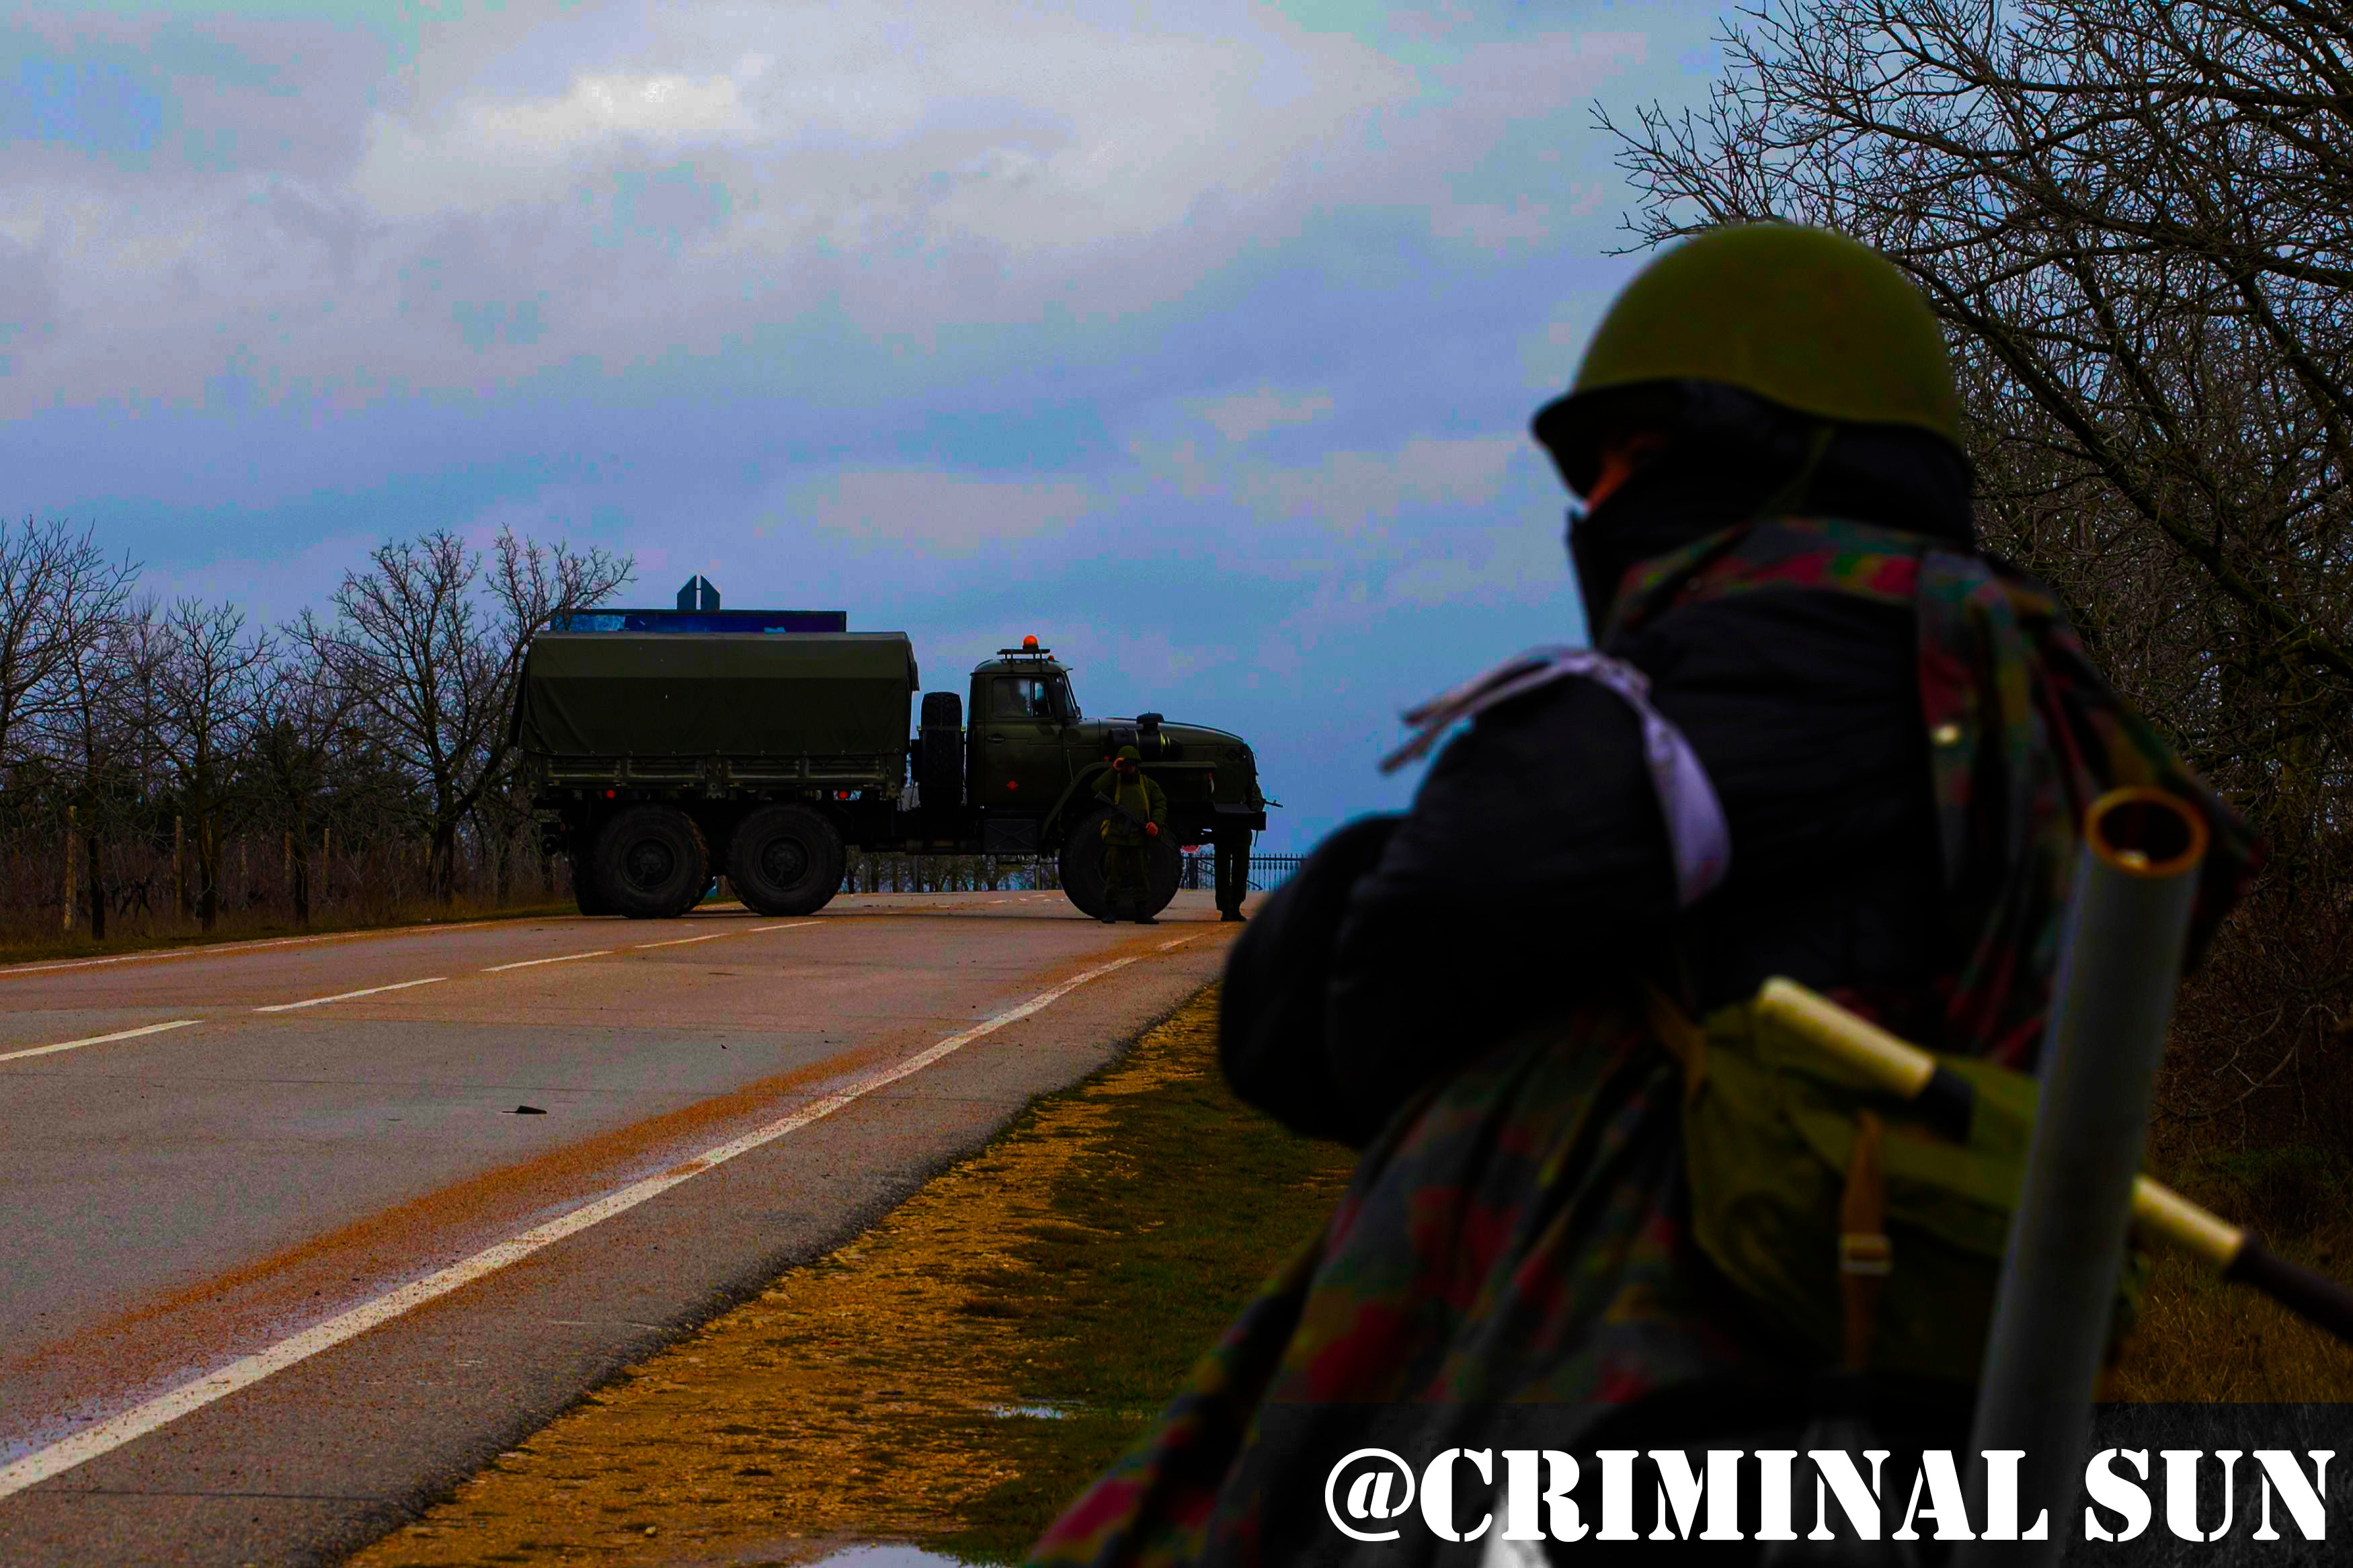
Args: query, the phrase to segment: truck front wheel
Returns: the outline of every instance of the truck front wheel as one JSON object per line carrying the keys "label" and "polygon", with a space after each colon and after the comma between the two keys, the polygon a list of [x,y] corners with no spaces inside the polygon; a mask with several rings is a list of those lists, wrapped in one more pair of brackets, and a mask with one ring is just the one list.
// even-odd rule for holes
{"label": "truck front wheel", "polygon": [[1071,902],[1083,913],[1099,920],[1106,915],[1124,920],[1138,914],[1155,916],[1173,900],[1182,870],[1182,858],[1174,836],[1166,830],[1149,844],[1146,897],[1144,909],[1111,910],[1105,890],[1103,827],[1114,816],[1108,808],[1099,808],[1081,820],[1067,837],[1058,859],[1060,884]]}
{"label": "truck front wheel", "polygon": [[760,914],[791,916],[811,913],[829,901],[841,884],[847,856],[839,832],[822,814],[799,805],[775,805],[756,810],[737,826],[729,843],[727,873],[741,900]]}
{"label": "truck front wheel", "polygon": [[649,804],[629,807],[612,818],[598,834],[591,858],[593,894],[613,912],[637,919],[672,918],[691,908],[710,883],[709,854],[699,828],[683,812],[670,805]]}

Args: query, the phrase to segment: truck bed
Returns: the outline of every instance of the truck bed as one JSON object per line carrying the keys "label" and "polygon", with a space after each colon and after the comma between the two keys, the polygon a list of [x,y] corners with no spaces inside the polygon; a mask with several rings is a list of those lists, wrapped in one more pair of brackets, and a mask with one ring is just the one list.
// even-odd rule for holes
{"label": "truck bed", "polygon": [[902,633],[745,634],[550,633],[535,637],[522,671],[512,735],[522,752],[551,764],[557,775],[582,776],[625,763],[635,773],[670,773],[718,762],[743,774],[807,777],[872,772],[896,779],[902,767],[918,673],[910,641]]}

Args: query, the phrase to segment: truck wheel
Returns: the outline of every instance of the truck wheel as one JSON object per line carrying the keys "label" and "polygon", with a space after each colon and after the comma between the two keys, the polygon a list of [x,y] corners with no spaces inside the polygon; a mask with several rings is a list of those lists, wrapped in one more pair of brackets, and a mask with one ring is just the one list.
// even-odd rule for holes
{"label": "truck wheel", "polygon": [[674,806],[649,804],[630,807],[614,817],[597,836],[592,857],[592,885],[611,911],[636,919],[672,918],[691,908],[710,881],[709,856],[700,831],[691,818]]}
{"label": "truck wheel", "polygon": [[1103,827],[1114,815],[1105,806],[1087,815],[1067,836],[1058,859],[1060,882],[1069,900],[1084,914],[1099,919],[1107,913],[1124,919],[1135,913],[1156,916],[1174,898],[1182,872],[1182,857],[1172,833],[1166,829],[1150,845],[1145,906],[1142,910],[1108,909],[1105,894]]}
{"label": "truck wheel", "polygon": [[729,845],[727,874],[743,903],[760,913],[776,917],[811,913],[829,901],[840,885],[847,860],[843,843],[833,824],[818,812],[799,805],[775,805],[755,811],[737,826]]}
{"label": "truck wheel", "polygon": [[572,877],[576,905],[581,915],[595,917],[608,916],[616,912],[608,901],[597,889],[592,859],[584,854],[572,861]]}

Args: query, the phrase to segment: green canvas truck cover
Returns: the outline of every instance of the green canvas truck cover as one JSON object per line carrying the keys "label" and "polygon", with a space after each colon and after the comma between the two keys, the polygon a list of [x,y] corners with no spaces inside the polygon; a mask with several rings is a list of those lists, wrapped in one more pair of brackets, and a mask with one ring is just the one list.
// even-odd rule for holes
{"label": "green canvas truck cover", "polygon": [[917,669],[909,638],[902,633],[776,634],[543,633],[534,639],[523,668],[513,736],[524,752],[547,758],[709,757],[772,758],[898,754],[906,746]]}

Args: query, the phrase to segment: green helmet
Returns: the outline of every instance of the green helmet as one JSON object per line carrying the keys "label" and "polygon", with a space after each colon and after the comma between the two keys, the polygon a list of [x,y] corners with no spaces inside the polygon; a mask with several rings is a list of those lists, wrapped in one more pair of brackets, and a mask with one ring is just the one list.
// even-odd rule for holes
{"label": "green helmet", "polygon": [[1116,760],[1122,762],[1141,763],[1141,752],[1135,745],[1121,745],[1116,753]]}
{"label": "green helmet", "polygon": [[1596,331],[1568,393],[1539,411],[1534,427],[1572,488],[1583,494],[1594,479],[1599,441],[1631,389],[1692,381],[1727,384],[1795,411],[1837,422],[1915,426],[1962,450],[1961,407],[1939,325],[1917,289],[1894,264],[1861,243],[1829,231],[1772,221],[1714,228],[1674,247],[1652,261],[1620,292]]}

